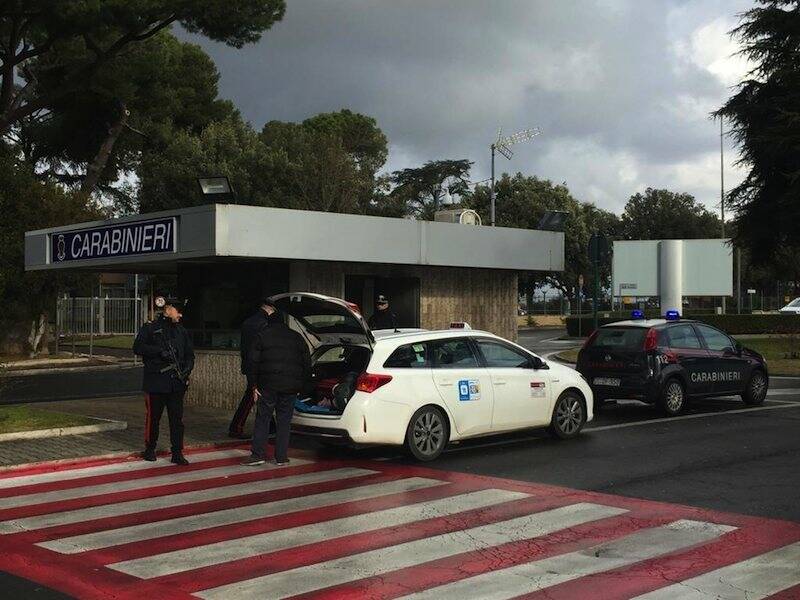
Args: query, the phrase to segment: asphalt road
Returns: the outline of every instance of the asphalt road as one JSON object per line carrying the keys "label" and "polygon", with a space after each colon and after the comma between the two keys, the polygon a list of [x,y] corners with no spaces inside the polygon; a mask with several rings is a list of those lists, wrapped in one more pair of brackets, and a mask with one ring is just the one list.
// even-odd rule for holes
{"label": "asphalt road", "polygon": [[83,370],[63,370],[59,372],[37,374],[6,378],[0,391],[0,403],[21,403],[76,399],[98,397],[125,396],[141,392],[141,366],[102,367]]}
{"label": "asphalt road", "polygon": [[[679,419],[663,419],[655,408],[634,402],[621,403],[604,409],[579,438],[567,442],[553,440],[542,430],[469,441],[451,447],[433,466],[437,468],[554,484],[756,515],[800,520],[800,379],[780,378],[772,379],[770,397],[763,407],[747,411],[738,398],[696,400]],[[141,368],[127,367],[11,378],[3,401],[35,401],[138,393]],[[520,332],[520,343],[543,356],[576,345],[559,339],[563,330],[532,330]],[[393,448],[381,448],[354,451],[358,456],[407,461]],[[296,441],[306,447],[310,442]]]}

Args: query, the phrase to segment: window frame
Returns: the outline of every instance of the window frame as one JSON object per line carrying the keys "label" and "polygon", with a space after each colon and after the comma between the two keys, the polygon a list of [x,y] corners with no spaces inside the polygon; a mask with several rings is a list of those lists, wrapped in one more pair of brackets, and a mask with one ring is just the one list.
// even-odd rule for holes
{"label": "window frame", "polygon": [[[498,368],[519,369],[535,369],[534,362],[534,357],[525,350],[516,347],[500,339],[484,337],[476,337],[471,339],[475,351],[478,355],[480,363],[483,368],[494,369]],[[513,367],[508,367],[490,366],[479,345],[480,342],[484,342],[498,345],[516,353],[521,354],[526,358],[527,362],[525,366]]]}
{"label": "window frame", "polygon": [[[436,338],[427,340],[429,354],[431,364],[430,368],[436,370],[476,369],[480,369],[485,368],[481,355],[473,340],[469,337],[459,337],[454,337]],[[441,344],[454,341],[463,341],[470,350],[476,362],[475,366],[441,366],[437,364],[434,351],[434,345],[438,343]]]}
{"label": "window frame", "polygon": [[[397,346],[389,355],[382,364],[382,368],[387,369],[420,370],[425,369],[433,369],[433,361],[432,350],[427,340],[417,342],[411,342]],[[407,366],[388,366],[387,364],[394,354],[404,347],[412,347],[415,345],[423,345],[425,349],[426,360],[424,366],[417,367]]]}
{"label": "window frame", "polygon": [[[724,352],[728,349],[735,352],[736,346],[735,340],[730,336],[724,332],[714,327],[704,323],[695,323],[693,325],[704,346],[705,349],[711,352]],[[729,340],[729,345],[725,348],[717,350],[710,347],[702,328],[707,328],[716,332]]]}
{"label": "window frame", "polygon": [[[677,323],[667,328],[666,329],[668,341],[668,347],[681,350],[707,350],[704,340],[693,324],[684,322],[685,323]],[[691,330],[700,345],[696,347],[686,346],[679,346],[673,345],[672,337],[670,332],[678,327],[687,327]]]}

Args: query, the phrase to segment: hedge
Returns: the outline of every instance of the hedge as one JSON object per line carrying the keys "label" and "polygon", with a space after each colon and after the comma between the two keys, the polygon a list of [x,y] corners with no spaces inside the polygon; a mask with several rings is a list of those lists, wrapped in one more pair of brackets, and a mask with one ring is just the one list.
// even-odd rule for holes
{"label": "hedge", "polygon": [[[692,319],[706,323],[732,335],[753,334],[783,334],[800,333],[800,315],[770,314],[749,314],[745,315],[729,314],[724,315],[707,314],[695,316],[687,315],[686,319]],[[582,336],[589,335],[593,330],[593,317],[589,316],[571,316],[566,319],[567,334],[574,337],[578,336],[579,322]],[[629,317],[598,317],[599,326],[628,319]]]}

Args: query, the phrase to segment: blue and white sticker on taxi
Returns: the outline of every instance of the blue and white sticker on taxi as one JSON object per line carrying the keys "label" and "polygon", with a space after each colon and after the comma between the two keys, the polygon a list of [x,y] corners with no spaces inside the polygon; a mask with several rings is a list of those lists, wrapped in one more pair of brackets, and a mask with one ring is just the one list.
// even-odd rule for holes
{"label": "blue and white sticker on taxi", "polygon": [[459,401],[473,401],[480,400],[480,384],[479,380],[459,380],[458,385]]}
{"label": "blue and white sticker on taxi", "polygon": [[546,394],[545,382],[532,381],[530,384],[531,396],[533,398],[544,398]]}

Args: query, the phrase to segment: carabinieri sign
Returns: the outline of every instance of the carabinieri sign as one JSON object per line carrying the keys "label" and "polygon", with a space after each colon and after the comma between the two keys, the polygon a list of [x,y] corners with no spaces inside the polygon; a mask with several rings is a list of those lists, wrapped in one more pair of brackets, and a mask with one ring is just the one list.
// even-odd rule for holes
{"label": "carabinieri sign", "polygon": [[80,260],[170,252],[176,252],[176,218],[171,217],[160,219],[127,223],[61,233],[51,233],[51,262],[56,263]]}

